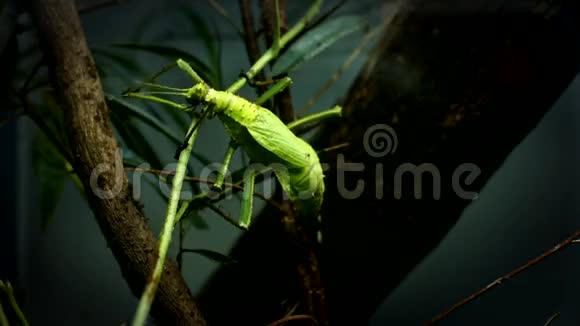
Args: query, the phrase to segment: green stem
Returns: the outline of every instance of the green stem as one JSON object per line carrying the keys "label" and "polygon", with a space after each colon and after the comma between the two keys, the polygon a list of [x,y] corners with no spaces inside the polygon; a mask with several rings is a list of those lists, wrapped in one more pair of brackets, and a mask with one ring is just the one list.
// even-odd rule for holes
{"label": "green stem", "polygon": [[1,302],[0,303],[0,325],[3,326],[9,326],[9,323],[3,309]]}
{"label": "green stem", "polygon": [[222,165],[219,171],[214,184],[212,185],[216,189],[221,189],[223,185],[227,172],[233,156],[237,148],[237,144],[236,144],[232,141],[231,141],[228,146]]}
{"label": "green stem", "polygon": [[286,125],[290,130],[295,129],[308,124],[329,118],[336,117],[340,117],[342,114],[342,107],[337,105],[331,109],[318,113],[310,115],[301,119],[292,122]]}
{"label": "green stem", "polygon": [[[175,225],[176,215],[179,205],[179,200],[183,183],[187,168],[188,162],[193,146],[196,134],[197,119],[194,118],[191,124],[187,134],[193,134],[187,140],[187,144],[186,148],[182,150],[179,157],[177,169],[173,180],[172,189],[167,210],[167,214],[166,218],[159,242],[159,256],[154,269],[153,274],[145,289],[140,300],[132,326],[140,326],[144,325],[152,304],[159,283],[168,249],[171,239],[171,234]],[[313,4],[303,18],[279,40],[279,50],[287,44],[305,28],[306,26],[319,11],[323,0],[315,0]],[[271,61],[275,58],[279,51],[270,48],[250,69],[245,75],[251,79]],[[227,90],[232,93],[235,93],[245,85],[246,79],[242,77],[232,84]],[[178,104],[152,96],[140,95],[142,96],[134,96],[163,103],[181,108]],[[187,71],[192,78],[199,77],[191,74],[191,72]],[[180,68],[185,69],[182,64]],[[133,96],[139,94],[131,93]]]}
{"label": "green stem", "polygon": [[[174,228],[177,211],[183,183],[186,173],[189,159],[196,137],[197,131],[193,131],[192,136],[188,139],[187,146],[181,151],[172,185],[172,188],[168,205],[166,219],[160,236],[159,245],[159,255],[153,273],[149,282],[148,282],[140,300],[136,314],[132,325],[137,326],[144,325],[151,306],[162,275],[165,260],[171,239],[171,235]],[[197,119],[193,117],[190,129],[195,125]]]}
{"label": "green stem", "polygon": [[12,286],[9,282],[3,283],[5,282],[0,281],[0,288],[5,292],[8,297],[8,299],[12,308],[20,321],[20,324],[24,326],[29,326],[29,324],[27,320],[19,306],[14,295]]}
{"label": "green stem", "polygon": [[[323,1],[321,0],[315,0],[314,2],[302,19],[293,27],[280,38],[279,45],[279,49],[282,49],[300,33],[314,17],[319,11]],[[276,57],[279,51],[274,51],[274,49],[270,47],[254,64],[246,73],[246,75],[249,79],[253,79],[259,71],[260,71],[272,60]],[[247,80],[244,76],[232,84],[227,90],[228,92],[235,93],[244,86]]]}
{"label": "green stem", "polygon": [[279,4],[278,0],[274,0],[275,6],[275,16],[276,14],[275,21],[274,34],[272,48],[274,53],[277,55],[279,51],[280,47],[279,38],[280,40],[280,17]]}
{"label": "green stem", "polygon": [[275,95],[279,93],[289,86],[292,82],[291,78],[289,77],[284,77],[265,92],[254,102],[256,105],[260,105],[260,106]]}

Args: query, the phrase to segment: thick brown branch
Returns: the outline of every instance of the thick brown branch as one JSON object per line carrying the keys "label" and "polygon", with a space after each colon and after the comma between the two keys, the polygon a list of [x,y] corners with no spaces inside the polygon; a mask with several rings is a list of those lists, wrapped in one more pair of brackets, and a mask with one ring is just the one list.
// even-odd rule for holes
{"label": "thick brown branch", "polygon": [[[122,168],[122,160],[117,142],[113,136],[108,110],[95,64],[87,46],[80,20],[72,0],[39,0],[31,2],[32,13],[43,42],[52,77],[65,114],[65,127],[73,158],[73,165],[87,192],[89,203],[108,244],[119,264],[122,272],[134,295],[139,297],[157,259],[156,240],[147,223],[143,213],[134,203],[128,189],[127,178]],[[174,261],[168,261],[152,311],[154,317],[161,325],[202,325],[206,323],[194,303],[193,298]]]}

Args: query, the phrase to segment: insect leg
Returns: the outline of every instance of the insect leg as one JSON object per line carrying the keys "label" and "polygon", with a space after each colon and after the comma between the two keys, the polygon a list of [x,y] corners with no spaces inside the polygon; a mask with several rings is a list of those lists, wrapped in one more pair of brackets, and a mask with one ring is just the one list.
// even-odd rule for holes
{"label": "insect leg", "polygon": [[176,66],[176,63],[171,63],[171,64],[164,66],[161,70],[150,77],[146,79],[140,84],[134,87],[128,89],[123,92],[124,93],[134,93],[139,91],[143,85],[151,84],[155,83],[158,78],[162,75]]}
{"label": "insect leg", "polygon": [[255,101],[255,104],[260,106],[268,100],[292,84],[292,81],[290,77],[285,77],[281,79],[275,84],[270,88]]}
{"label": "insect leg", "polygon": [[238,145],[235,141],[231,140],[229,144],[223,160],[222,164],[212,188],[216,191],[220,191],[222,188],[226,174],[232,158],[238,146]]}
{"label": "insect leg", "polygon": [[208,108],[207,106],[203,108],[201,113],[196,122],[190,128],[186,134],[184,141],[176,150],[174,157],[177,161],[182,150],[186,148],[189,141],[189,140],[195,132],[199,127],[202,121],[204,120],[208,113]]}
{"label": "insect leg", "polygon": [[342,114],[342,107],[337,105],[331,109],[326,110],[319,113],[312,114],[300,119],[287,124],[287,127],[291,130],[295,130],[309,124],[321,121],[325,119],[336,117],[340,117]]}
{"label": "insect leg", "polygon": [[176,63],[178,67],[189,75],[195,82],[205,84],[203,80],[187,62],[181,59],[177,59]]}
{"label": "insect leg", "polygon": [[240,217],[239,221],[239,225],[243,228],[247,229],[250,223],[252,215],[253,209],[253,201],[255,182],[255,177],[258,172],[255,169],[251,168],[246,170],[244,174],[244,187]]}

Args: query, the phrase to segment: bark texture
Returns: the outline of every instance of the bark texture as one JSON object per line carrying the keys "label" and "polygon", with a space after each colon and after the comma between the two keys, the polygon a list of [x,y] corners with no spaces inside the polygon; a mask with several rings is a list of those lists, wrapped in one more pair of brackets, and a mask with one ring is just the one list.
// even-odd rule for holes
{"label": "bark texture", "polygon": [[[72,0],[39,0],[30,2],[30,8],[42,40],[56,90],[65,114],[65,125],[68,143],[73,159],[73,166],[87,192],[88,200],[100,227],[114,255],[129,286],[136,297],[140,297],[144,287],[157,259],[157,242],[144,216],[143,212],[133,201],[127,185],[127,178],[122,167],[122,159],[117,142],[113,136],[108,107],[105,100],[96,67],[87,45],[77,11]],[[151,313],[159,325],[205,325],[205,321],[194,302],[193,298],[174,261],[170,259],[166,262],[166,266]],[[109,191],[110,198],[105,198],[98,190]]]}

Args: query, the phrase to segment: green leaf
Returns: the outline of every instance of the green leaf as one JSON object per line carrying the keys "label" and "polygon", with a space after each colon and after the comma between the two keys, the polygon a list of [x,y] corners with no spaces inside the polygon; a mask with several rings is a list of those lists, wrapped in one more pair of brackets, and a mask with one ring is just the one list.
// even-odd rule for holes
{"label": "green leaf", "polygon": [[218,252],[206,249],[183,249],[183,253],[193,253],[198,254],[211,260],[219,263],[226,264],[237,263],[236,261],[226,255],[223,254]]}
{"label": "green leaf", "polygon": [[[116,103],[111,107],[114,109],[120,114],[133,117],[138,119],[167,137],[177,146],[180,146],[183,142],[183,138],[176,134],[158,119],[139,107],[125,100],[118,96],[111,94],[105,94],[110,103]],[[209,165],[211,162],[208,158],[196,152],[192,152],[192,156],[205,165]]]}
{"label": "green leaf", "polygon": [[140,18],[137,23],[134,27],[132,32],[127,39],[132,40],[142,40],[149,30],[159,28],[155,23],[157,23],[164,18],[167,18],[163,15],[160,15],[158,10],[155,8],[148,8],[146,13],[140,14]]}
{"label": "green leaf", "polygon": [[367,23],[363,16],[342,16],[322,23],[306,33],[286,50],[283,55],[278,58],[272,68],[272,74],[275,76],[295,70],[301,64],[315,57],[339,40],[352,33],[367,27]]}
{"label": "green leaf", "polygon": [[177,144],[182,144],[182,137],[179,136],[162,123],[161,121],[144,110],[138,106],[126,101],[119,96],[111,94],[106,94],[107,100],[115,102],[120,105],[114,107],[121,110],[122,109],[125,114],[135,117],[145,123],[152,128],[163,134],[173,141]]}
{"label": "green leaf", "polygon": [[213,72],[203,61],[183,50],[172,47],[156,45],[129,43],[124,43],[122,44],[114,44],[113,46],[126,49],[145,51],[171,60],[173,62],[180,58],[190,64],[196,71],[210,86],[215,87],[217,81]]}
{"label": "green leaf", "polygon": [[39,181],[40,185],[40,196],[41,224],[43,231],[53,219],[56,208],[64,188],[64,180],[68,177],[69,173],[66,168],[66,161],[50,141],[43,134],[37,133],[33,139],[33,144],[32,163],[35,174]]}
{"label": "green leaf", "polygon": [[111,119],[117,131],[125,145],[137,155],[151,165],[155,169],[161,169],[163,165],[157,155],[153,150],[151,146],[147,141],[140,129],[135,125],[126,112],[119,108],[121,105],[114,101],[108,101],[108,104],[111,111]]}
{"label": "green leaf", "polygon": [[92,53],[95,57],[100,57],[105,58],[109,60],[116,65],[131,73],[138,74],[142,73],[142,68],[136,61],[129,57],[116,53],[111,49],[104,47],[97,47],[95,46],[90,48]]}
{"label": "green leaf", "polygon": [[217,83],[214,88],[222,89],[221,80],[221,74],[222,70],[221,65],[221,40],[215,24],[213,24],[213,34],[210,27],[202,17],[198,15],[191,9],[181,5],[182,9],[178,11],[185,15],[188,20],[191,24],[192,28],[195,32],[196,36],[201,39],[207,52],[209,58],[215,72],[216,80]]}
{"label": "green leaf", "polygon": [[186,233],[191,228],[189,227],[193,227],[199,230],[207,230],[209,229],[209,225],[207,223],[203,218],[198,210],[195,210],[185,216],[180,220]]}

